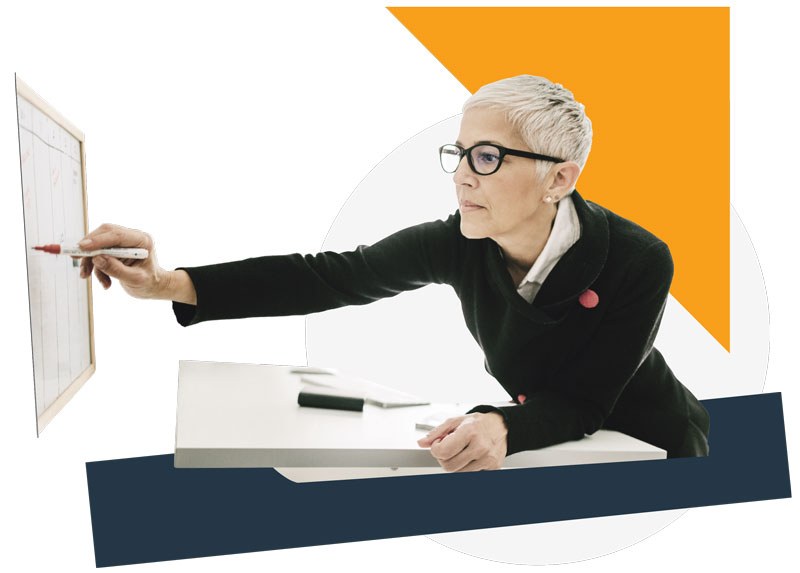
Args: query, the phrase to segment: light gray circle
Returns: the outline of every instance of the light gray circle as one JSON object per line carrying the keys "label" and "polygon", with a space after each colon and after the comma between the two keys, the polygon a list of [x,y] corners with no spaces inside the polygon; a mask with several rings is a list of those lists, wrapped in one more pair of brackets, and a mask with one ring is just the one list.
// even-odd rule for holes
{"label": "light gray circle", "polygon": [[[480,403],[507,400],[506,392],[483,369],[483,355],[465,327],[458,299],[448,286],[433,285],[364,307],[350,307],[310,316],[306,322],[307,364],[331,367],[440,402]],[[757,257],[741,222],[731,207],[731,326],[731,353],[722,348],[675,298],[669,299],[656,344],[682,382],[700,399],[757,393],[763,389],[768,357],[768,311],[765,287]],[[457,209],[452,175],[444,174],[438,161],[438,147],[456,140],[460,121],[460,114],[426,129],[396,148],[363,179],[339,212],[322,246],[325,251],[344,251],[375,242],[396,230],[430,220],[443,219]],[[431,539],[453,549],[477,557],[509,563],[537,565],[579,561],[605,555],[637,543],[660,530],[684,513],[685,509],[432,535]],[[591,189],[582,193],[591,200]],[[497,503],[509,502],[498,497]]]}

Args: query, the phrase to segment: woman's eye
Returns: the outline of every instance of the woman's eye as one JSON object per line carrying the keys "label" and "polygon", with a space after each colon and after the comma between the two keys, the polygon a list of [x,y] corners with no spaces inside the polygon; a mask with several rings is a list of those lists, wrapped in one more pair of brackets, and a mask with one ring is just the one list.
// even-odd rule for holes
{"label": "woman's eye", "polygon": [[496,154],[486,152],[478,153],[478,161],[485,164],[489,164],[496,163],[500,157]]}

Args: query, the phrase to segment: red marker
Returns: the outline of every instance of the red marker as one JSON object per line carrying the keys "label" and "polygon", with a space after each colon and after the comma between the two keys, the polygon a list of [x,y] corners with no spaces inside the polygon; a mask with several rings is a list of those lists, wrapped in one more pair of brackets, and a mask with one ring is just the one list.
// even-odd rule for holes
{"label": "red marker", "polygon": [[50,244],[46,245],[38,246],[33,247],[33,250],[41,251],[52,254],[57,254],[81,257],[92,257],[98,255],[106,255],[122,259],[146,259],[149,255],[148,249],[139,248],[109,248],[90,251],[85,251],[76,246],[63,245],[59,244]]}

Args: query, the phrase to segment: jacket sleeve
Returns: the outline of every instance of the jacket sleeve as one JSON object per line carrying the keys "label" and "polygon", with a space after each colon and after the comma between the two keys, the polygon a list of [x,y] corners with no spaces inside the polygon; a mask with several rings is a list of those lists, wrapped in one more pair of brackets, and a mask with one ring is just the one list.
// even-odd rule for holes
{"label": "jacket sleeve", "polygon": [[569,355],[547,390],[531,393],[523,405],[495,408],[488,406],[479,406],[470,411],[482,412],[497,411],[504,416],[508,428],[507,455],[525,450],[536,449],[571,440],[579,439],[600,429],[612,410],[621,393],[651,352],[664,310],[673,274],[672,258],[665,243],[659,241],[645,248],[629,268],[616,297],[599,323],[589,341]]}
{"label": "jacket sleeve", "polygon": [[349,305],[362,305],[431,283],[449,283],[457,260],[459,225],[456,213],[444,221],[436,221],[410,227],[393,234],[370,246],[360,246],[352,251],[340,253],[324,252],[313,255],[296,254],[279,256],[267,256],[199,267],[183,268],[189,275],[197,293],[197,306],[173,302],[173,309],[179,323],[184,326],[212,320],[268,316],[304,315]]}

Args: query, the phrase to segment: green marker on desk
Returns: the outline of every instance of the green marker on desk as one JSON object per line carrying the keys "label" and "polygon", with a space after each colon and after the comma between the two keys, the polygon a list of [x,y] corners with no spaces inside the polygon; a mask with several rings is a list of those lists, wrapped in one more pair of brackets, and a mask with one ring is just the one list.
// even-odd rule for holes
{"label": "green marker on desk", "polygon": [[52,254],[56,254],[67,255],[75,257],[92,257],[98,255],[106,255],[121,259],[144,259],[148,258],[149,254],[148,250],[143,248],[108,248],[89,251],[85,251],[76,246],[72,246],[57,244],[50,244],[46,245],[32,247],[33,250],[41,251]]}

